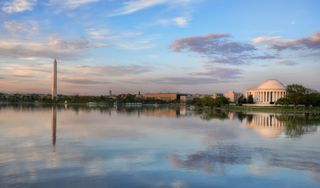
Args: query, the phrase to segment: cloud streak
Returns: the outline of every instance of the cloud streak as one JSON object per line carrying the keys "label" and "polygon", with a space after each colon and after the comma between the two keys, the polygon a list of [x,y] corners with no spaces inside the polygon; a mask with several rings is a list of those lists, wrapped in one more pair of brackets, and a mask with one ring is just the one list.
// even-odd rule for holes
{"label": "cloud streak", "polygon": [[[239,69],[235,68],[221,68],[217,67],[219,68],[212,68],[204,72],[199,72],[189,73],[192,75],[205,76],[209,76],[221,79],[225,79],[226,80],[239,78],[242,73],[243,72]],[[209,66],[208,68],[210,68]]]}
{"label": "cloud streak", "polygon": [[188,4],[192,1],[190,0],[126,0],[120,8],[109,15],[110,16],[118,16],[131,14],[149,8],[159,5],[166,4],[176,4],[180,6]]}
{"label": "cloud streak", "polygon": [[283,39],[279,37],[258,37],[252,40],[254,42],[259,44],[262,43],[268,44],[269,49],[273,49],[278,51],[289,50],[295,50],[293,51],[300,50],[319,50],[320,48],[320,32],[316,32],[310,36],[292,39]]}
{"label": "cloud streak", "polygon": [[75,9],[81,6],[89,4],[98,2],[100,0],[62,0],[64,1],[58,0],[52,0],[49,2],[53,5],[58,6],[64,9]]}
{"label": "cloud streak", "polygon": [[16,40],[6,40],[4,39],[0,41],[0,56],[20,58],[39,57],[49,58],[54,59],[52,58],[66,59],[75,58],[83,53],[90,47],[88,42],[86,39],[68,40],[64,40],[55,38],[51,38],[46,42],[36,42]]}
{"label": "cloud streak", "polygon": [[34,35],[38,33],[39,27],[37,23],[33,21],[26,21],[22,22],[14,21],[5,21],[3,25],[5,29],[7,29],[10,33],[17,34],[22,34],[27,33],[29,35]]}
{"label": "cloud streak", "polygon": [[101,48],[106,47],[113,46],[121,49],[130,50],[140,50],[149,49],[154,47],[153,41],[155,37],[149,36],[144,36],[143,33],[137,32],[118,32],[116,33],[104,27],[100,27],[102,28],[91,28],[87,29],[87,33],[88,37],[92,42],[93,47]]}
{"label": "cloud streak", "polygon": [[299,64],[297,62],[289,60],[282,60],[284,61],[280,61],[276,64],[288,66],[293,66]]}
{"label": "cloud streak", "polygon": [[90,85],[105,84],[112,83],[110,82],[104,81],[90,80],[92,79],[82,78],[75,78],[65,77],[61,80],[64,82],[78,85]]}
{"label": "cloud streak", "polygon": [[89,75],[97,75],[116,76],[135,75],[144,73],[149,72],[152,70],[151,67],[144,66],[138,65],[109,65],[99,66],[81,65],[77,65],[77,66],[73,68],[78,71],[76,72],[81,72],[86,74]]}
{"label": "cloud streak", "polygon": [[223,67],[215,67],[208,65],[207,66],[205,71],[196,72],[192,72],[187,75],[189,76],[178,76],[166,77],[155,79],[151,79],[151,82],[159,84],[180,85],[200,85],[204,84],[223,83],[228,83],[233,82],[233,81],[241,76],[242,72],[240,69]]}

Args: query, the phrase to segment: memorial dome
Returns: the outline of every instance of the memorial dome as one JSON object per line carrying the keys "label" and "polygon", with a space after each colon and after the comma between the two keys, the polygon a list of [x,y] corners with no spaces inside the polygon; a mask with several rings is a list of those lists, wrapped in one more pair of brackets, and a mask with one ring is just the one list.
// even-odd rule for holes
{"label": "memorial dome", "polygon": [[258,89],[286,89],[286,88],[280,81],[273,79],[269,79],[271,80],[267,80],[260,84],[257,88]]}

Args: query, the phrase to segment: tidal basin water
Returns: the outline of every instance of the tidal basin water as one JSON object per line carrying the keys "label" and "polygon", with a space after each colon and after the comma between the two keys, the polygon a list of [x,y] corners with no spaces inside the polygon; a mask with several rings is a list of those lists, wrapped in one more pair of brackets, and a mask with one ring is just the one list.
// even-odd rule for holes
{"label": "tidal basin water", "polygon": [[255,112],[240,113],[211,111],[213,112],[195,112],[182,108],[148,108],[112,109],[61,107],[7,107],[0,107],[0,187],[62,188],[67,187],[87,188],[100,187],[260,187],[320,187],[320,117],[310,114],[283,114]]}

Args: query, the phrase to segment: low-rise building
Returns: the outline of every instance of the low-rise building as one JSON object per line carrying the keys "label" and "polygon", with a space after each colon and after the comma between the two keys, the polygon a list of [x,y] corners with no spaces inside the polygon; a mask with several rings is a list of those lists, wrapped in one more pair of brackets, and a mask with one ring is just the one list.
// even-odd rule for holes
{"label": "low-rise building", "polygon": [[231,101],[229,102],[235,103],[237,102],[239,98],[243,95],[242,93],[238,93],[233,91],[228,91],[223,95]]}
{"label": "low-rise building", "polygon": [[148,99],[146,98],[150,98],[157,99],[167,101],[173,101],[175,100],[183,102],[187,101],[192,99],[192,95],[188,94],[176,93],[145,93],[147,94],[143,94],[143,98]]}

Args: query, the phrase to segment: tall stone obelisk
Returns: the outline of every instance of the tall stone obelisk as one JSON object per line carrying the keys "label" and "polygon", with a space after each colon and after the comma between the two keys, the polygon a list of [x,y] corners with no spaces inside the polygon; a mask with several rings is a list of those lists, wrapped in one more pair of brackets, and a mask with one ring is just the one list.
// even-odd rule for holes
{"label": "tall stone obelisk", "polygon": [[57,63],[56,58],[53,63],[52,76],[52,100],[56,100],[57,94]]}

